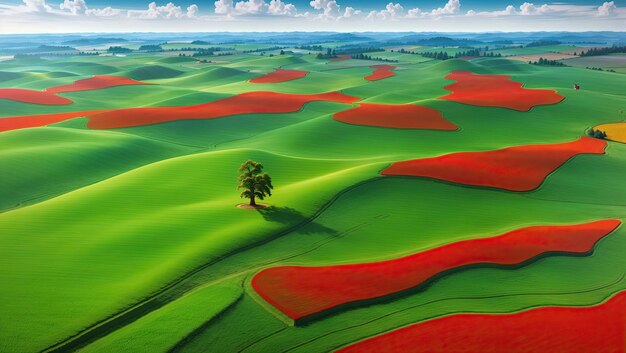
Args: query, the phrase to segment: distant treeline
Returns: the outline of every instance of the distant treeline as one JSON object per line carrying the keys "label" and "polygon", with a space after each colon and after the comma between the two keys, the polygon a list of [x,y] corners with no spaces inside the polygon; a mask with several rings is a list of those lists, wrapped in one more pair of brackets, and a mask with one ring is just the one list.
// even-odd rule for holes
{"label": "distant treeline", "polygon": [[318,53],[316,57],[319,59],[326,59],[337,58],[338,56],[335,49],[328,48],[325,54],[323,53]]}
{"label": "distant treeline", "polygon": [[595,48],[591,48],[586,51],[581,51],[580,56],[593,56],[606,55],[616,53],[626,53],[626,46],[614,46],[616,45],[609,47]]}
{"label": "distant treeline", "polygon": [[539,40],[541,41],[536,41],[526,44],[526,47],[536,47],[545,46],[558,45],[562,44],[562,42],[555,40]]}
{"label": "distant treeline", "polygon": [[560,66],[562,67],[567,66],[569,65],[565,65],[563,62],[555,60],[543,59],[545,58],[540,57],[539,60],[535,61],[529,61],[529,64],[545,66]]}
{"label": "distant treeline", "polygon": [[275,47],[262,48],[246,50],[243,50],[242,53],[254,53],[259,52],[272,51],[287,48],[283,46],[273,46]]}
{"label": "distant treeline", "polygon": [[605,69],[597,67],[586,67],[586,69],[588,69],[598,71],[603,71],[615,73],[616,71],[612,69]]}
{"label": "distant treeline", "polygon": [[[481,49],[469,49],[465,51],[461,51],[451,55],[447,53],[442,51],[438,52],[435,51],[431,52],[420,52],[408,51],[403,48],[398,51],[401,53],[413,54],[435,59],[442,60],[446,60],[454,58],[474,56],[495,57],[499,57],[503,56],[499,53],[496,53],[484,51],[481,51]],[[484,48],[488,51],[488,46]]]}
{"label": "distant treeline", "polygon": [[334,58],[338,55],[348,55],[365,53],[374,52],[382,52],[386,50],[384,48],[376,47],[350,46],[341,46],[333,49],[329,48],[325,48],[320,45],[304,45],[295,47],[297,49],[315,51],[326,52],[326,55],[322,54],[325,58],[332,58],[335,54]]}
{"label": "distant treeline", "polygon": [[299,46],[294,47],[297,49],[315,51],[324,51],[324,48],[320,45],[303,45]]}
{"label": "distant treeline", "polygon": [[363,53],[360,53],[356,54],[352,54],[352,59],[369,60],[375,61],[390,62],[398,62],[398,60],[391,59],[378,57],[372,57],[371,55],[367,55]]}
{"label": "distant treeline", "polygon": [[133,50],[129,48],[118,46],[110,46],[107,50],[108,53],[131,53]]}
{"label": "distant treeline", "polygon": [[168,49],[168,51],[184,51],[205,52],[210,52],[221,51],[234,50],[234,48],[216,47],[208,47],[204,48],[192,47],[182,47],[184,48],[180,48]]}
{"label": "distant treeline", "polygon": [[149,51],[153,52],[158,51],[163,51],[163,47],[162,49],[161,45],[141,45],[138,50],[141,51]]}

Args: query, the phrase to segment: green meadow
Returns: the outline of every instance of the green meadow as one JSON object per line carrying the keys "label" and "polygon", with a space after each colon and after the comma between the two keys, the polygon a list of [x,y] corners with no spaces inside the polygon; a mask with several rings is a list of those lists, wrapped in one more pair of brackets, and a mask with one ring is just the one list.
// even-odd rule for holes
{"label": "green meadow", "polygon": [[[0,118],[51,113],[137,107],[191,106],[251,91],[309,94],[338,91],[369,103],[424,105],[437,110],[460,128],[456,131],[381,128],[343,124],[331,116],[356,105],[316,101],[293,113],[236,115],[215,119],[184,120],[128,128],[97,130],[86,128],[87,118],[78,118],[47,126],[0,132],[0,338],[0,352],[326,352],[414,323],[459,312],[508,313],[548,305],[585,306],[596,304],[626,288],[626,232],[623,226],[601,240],[590,256],[547,256],[513,268],[484,266],[450,273],[403,296],[341,311],[297,327],[253,291],[249,279],[263,268],[282,265],[333,265],[392,259],[461,240],[493,236],[525,226],[571,224],[613,218],[626,221],[626,191],[622,181],[626,171],[626,145],[609,141],[605,155],[577,155],[547,177],[540,188],[526,193],[461,185],[418,177],[383,177],[378,173],[392,162],[464,151],[484,151],[520,145],[569,142],[580,138],[591,126],[620,121],[626,104],[623,73],[587,70],[587,61],[567,67],[536,66],[499,57],[441,61],[389,50],[371,55],[396,60],[395,76],[377,81],[364,80],[380,62],[363,60],[327,61],[307,52],[303,55],[243,53],[273,44],[234,44],[235,54],[208,57],[209,62],[158,53],[140,53],[123,56],[79,56],[48,59],[17,58],[0,62],[0,88],[44,89],[97,75],[119,75],[150,83],[60,94],[75,103],[57,106],[36,105],[0,99]],[[454,70],[506,75],[528,88],[555,89],[565,100],[523,112],[502,108],[473,106],[437,99],[449,93],[444,87],[454,82],[443,78]],[[263,164],[275,186],[267,209],[241,209],[236,169],[249,158]],[[257,85],[248,81],[279,68],[309,71],[303,79]],[[567,50],[570,46],[495,50],[505,56]],[[178,43],[165,46],[174,50],[191,45]],[[445,48],[449,55],[465,49]],[[420,47],[417,52],[440,49]]]}

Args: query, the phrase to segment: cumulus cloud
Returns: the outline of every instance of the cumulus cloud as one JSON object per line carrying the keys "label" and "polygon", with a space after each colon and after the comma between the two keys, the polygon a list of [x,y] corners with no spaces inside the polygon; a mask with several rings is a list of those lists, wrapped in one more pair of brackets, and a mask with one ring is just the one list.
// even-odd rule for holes
{"label": "cumulus cloud", "polygon": [[360,10],[358,10],[348,6],[349,7],[346,7],[342,16],[344,18],[351,18],[358,17],[363,15],[363,12]]}
{"label": "cumulus cloud", "polygon": [[213,3],[215,7],[214,12],[217,14],[221,14],[230,16],[239,15],[270,15],[297,16],[297,11],[295,5],[279,0],[271,0],[269,4],[264,0],[249,0],[234,2],[231,0],[218,0]]}
{"label": "cumulus cloud", "polygon": [[215,6],[214,12],[217,14],[228,14],[232,12],[233,6],[233,1],[231,0],[219,0],[214,2],[214,6]]}
{"label": "cumulus cloud", "polygon": [[88,9],[88,8],[84,0],[63,0],[65,1],[58,6],[62,10],[66,10],[70,11],[73,15],[85,14]]}
{"label": "cumulus cloud", "polygon": [[617,10],[617,6],[616,6],[614,1],[609,1],[611,2],[604,2],[601,6],[597,8],[597,12],[599,16],[611,16],[615,14]]}
{"label": "cumulus cloud", "polygon": [[322,10],[321,18],[338,18],[340,15],[340,7],[335,0],[310,0],[310,6],[317,10]]}
{"label": "cumulus cloud", "polygon": [[419,17],[423,15],[424,14],[420,8],[414,8],[407,11],[407,17],[412,18]]}
{"label": "cumulus cloud", "polygon": [[171,1],[164,6],[158,6],[155,2],[151,2],[148,6],[148,10],[129,10],[127,13],[128,17],[148,19],[152,19],[163,18],[167,19],[180,18],[184,16],[183,12],[180,6],[176,6]]}
{"label": "cumulus cloud", "polygon": [[85,14],[89,16],[104,17],[108,17],[117,16],[121,14],[122,10],[114,8],[113,8],[109,6],[101,9],[86,9]]}
{"label": "cumulus cloud", "polygon": [[195,4],[193,4],[187,7],[187,17],[192,18],[196,17],[199,11],[199,9],[197,5]]}
{"label": "cumulus cloud", "polygon": [[367,19],[378,19],[387,20],[394,19],[398,18],[402,16],[404,12],[403,6],[399,3],[395,4],[391,2],[386,5],[385,10],[377,11],[372,11],[368,14]]}
{"label": "cumulus cloud", "polygon": [[485,11],[479,12],[472,10],[467,11],[466,15],[469,16],[508,16],[517,14],[516,8],[512,5],[508,5],[504,10],[489,11]]}
{"label": "cumulus cloud", "polygon": [[45,1],[46,0],[23,0],[24,5],[28,11],[33,12],[51,12],[52,10],[51,6],[47,5]]}
{"label": "cumulus cloud", "polygon": [[550,6],[546,4],[544,4],[540,6],[536,6],[532,3],[524,2],[520,7],[520,14],[525,15],[535,15],[544,14],[550,12],[551,10]]}
{"label": "cumulus cloud", "polygon": [[268,6],[264,0],[249,0],[245,1],[240,1],[235,4],[235,12],[239,14],[260,14],[264,13],[268,10]]}
{"label": "cumulus cloud", "polygon": [[272,15],[295,16],[297,13],[296,6],[290,3],[286,3],[281,0],[271,0],[267,12]]}
{"label": "cumulus cloud", "polygon": [[460,12],[460,6],[461,8],[460,0],[449,0],[444,7],[431,10],[431,14],[437,16],[441,15],[451,15],[456,14]]}

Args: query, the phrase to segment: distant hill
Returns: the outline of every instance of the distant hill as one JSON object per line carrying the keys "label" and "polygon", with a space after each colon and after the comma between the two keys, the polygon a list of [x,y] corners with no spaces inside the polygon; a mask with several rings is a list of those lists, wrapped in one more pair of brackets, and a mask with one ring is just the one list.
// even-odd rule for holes
{"label": "distant hill", "polygon": [[440,36],[436,37],[428,37],[426,38],[422,35],[409,35],[407,36],[401,37],[394,40],[394,42],[398,42],[404,44],[414,44],[426,46],[441,47],[463,46],[467,46],[484,43],[481,41],[472,39],[460,38],[453,38]]}
{"label": "distant hill", "polygon": [[113,38],[97,37],[95,38],[84,38],[66,41],[62,42],[62,44],[75,45],[93,45],[110,43],[114,43],[127,42],[127,40],[123,38]]}

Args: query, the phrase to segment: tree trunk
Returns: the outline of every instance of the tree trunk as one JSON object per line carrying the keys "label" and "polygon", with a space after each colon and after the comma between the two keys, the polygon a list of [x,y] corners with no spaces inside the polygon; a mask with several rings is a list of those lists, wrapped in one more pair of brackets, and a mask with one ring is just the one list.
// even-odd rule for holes
{"label": "tree trunk", "polygon": [[250,198],[250,202],[249,205],[252,206],[256,206],[255,197],[254,193],[253,192]]}

